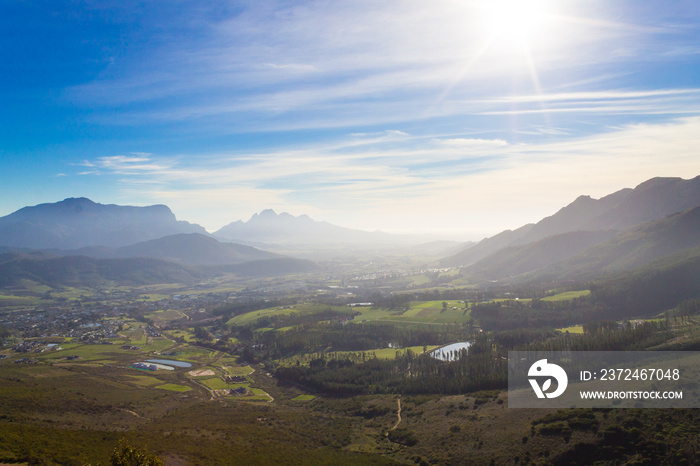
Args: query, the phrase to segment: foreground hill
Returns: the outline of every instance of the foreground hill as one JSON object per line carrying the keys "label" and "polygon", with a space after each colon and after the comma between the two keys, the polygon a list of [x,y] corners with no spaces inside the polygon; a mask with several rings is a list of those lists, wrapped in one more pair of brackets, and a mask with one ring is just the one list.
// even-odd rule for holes
{"label": "foreground hill", "polygon": [[0,219],[0,246],[40,249],[74,249],[93,246],[119,247],[181,233],[192,233],[207,234],[203,227],[183,221],[178,221],[170,209],[164,205],[157,205],[142,207],[107,205],[96,203],[86,198],[70,198],[59,202],[23,208]]}
{"label": "foreground hill", "polygon": [[597,200],[587,196],[582,196],[553,215],[543,219],[535,224],[529,224],[513,231],[508,230],[485,240],[457,254],[445,258],[440,262],[444,266],[459,266],[470,265],[506,247],[512,247],[534,242],[556,235],[578,231],[592,232],[609,230],[621,232],[638,225],[656,220],[700,205],[700,176],[687,180],[676,178],[653,178],[632,189],[624,189]]}
{"label": "foreground hill", "polygon": [[145,257],[173,261],[189,265],[221,265],[234,264],[252,261],[278,258],[283,256],[251,247],[238,244],[220,242],[211,237],[196,233],[189,234],[177,234],[118,248],[94,247],[68,251],[63,251],[62,255],[82,255],[100,259]]}
{"label": "foreground hill", "polygon": [[95,259],[82,256],[58,257],[40,254],[0,254],[0,288],[14,286],[24,280],[50,286],[97,287],[109,282],[131,286],[165,283],[191,283],[204,278],[203,271],[166,261],[146,258],[114,259]]}
{"label": "foreground hill", "polygon": [[315,263],[298,259],[278,257],[229,265],[209,266],[192,266],[159,259],[143,258],[98,259],[82,256],[67,256],[61,257],[43,253],[0,253],[0,288],[19,287],[27,280],[37,284],[53,287],[63,287],[92,288],[106,285],[135,286],[176,283],[181,284],[191,284],[227,273],[242,276],[266,276],[313,271],[318,267]]}

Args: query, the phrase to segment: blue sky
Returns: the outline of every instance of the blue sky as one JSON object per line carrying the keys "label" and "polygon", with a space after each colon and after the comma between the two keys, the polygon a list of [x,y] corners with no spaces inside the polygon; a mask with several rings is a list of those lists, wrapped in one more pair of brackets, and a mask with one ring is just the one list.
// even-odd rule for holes
{"label": "blue sky", "polygon": [[700,173],[700,6],[699,2],[533,0],[337,1],[24,1],[8,0],[0,3],[0,171],[0,216],[25,206],[83,196],[98,202],[135,205],[168,204],[178,217],[213,229],[269,208],[356,228],[392,231],[439,231],[452,238],[475,239],[547,217],[582,193],[598,197],[656,176],[694,177]]}

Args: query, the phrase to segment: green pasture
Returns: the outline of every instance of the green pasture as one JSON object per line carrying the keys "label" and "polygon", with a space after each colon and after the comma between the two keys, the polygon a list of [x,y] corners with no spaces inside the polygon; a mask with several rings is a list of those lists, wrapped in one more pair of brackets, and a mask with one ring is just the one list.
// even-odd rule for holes
{"label": "green pasture", "polygon": [[139,386],[150,387],[163,383],[161,382],[163,381],[154,377],[142,375],[129,375],[128,380],[134,383]]}
{"label": "green pasture", "polygon": [[310,395],[306,394],[304,395],[300,395],[292,399],[291,401],[301,401],[305,402],[307,401],[311,401],[317,398],[315,395]]}
{"label": "green pasture", "polygon": [[183,385],[168,383],[169,384],[165,384],[157,386],[154,388],[178,392],[185,392],[190,390],[193,388]]}
{"label": "green pasture", "polygon": [[190,346],[185,345],[177,347],[173,350],[177,353],[177,359],[183,361],[199,363],[207,365],[215,361],[220,354],[214,350],[206,348]]}
{"label": "green pasture", "polygon": [[220,377],[212,377],[207,379],[199,379],[198,381],[203,384],[209,388],[213,390],[227,389],[233,387],[233,385],[229,384]]}
{"label": "green pasture", "polygon": [[583,334],[583,327],[580,325],[575,325],[573,326],[556,329],[557,330],[563,332],[561,333],[579,334]]}
{"label": "green pasture", "polygon": [[162,337],[149,337],[147,342],[143,345],[143,349],[146,350],[156,352],[163,352],[169,350],[175,346],[175,345],[172,341]]}
{"label": "green pasture", "polygon": [[28,291],[34,293],[38,294],[42,294],[52,290],[50,286],[40,284],[32,280],[28,279],[18,279],[18,284]]}
{"label": "green pasture", "polygon": [[344,306],[332,306],[317,304],[301,304],[285,309],[279,306],[260,310],[236,316],[228,321],[226,325],[249,325],[255,323],[260,317],[270,317],[280,315],[290,315],[294,314],[311,315],[319,313],[329,308],[339,312],[345,312],[349,314],[353,313],[354,309]]}
{"label": "green pasture", "polygon": [[238,375],[242,376],[251,374],[256,370],[247,365],[245,366],[225,366],[225,370],[227,371],[229,375],[235,376]]}
{"label": "green pasture", "polygon": [[84,296],[90,296],[94,294],[94,290],[89,289],[85,289],[66,287],[61,289],[61,291],[53,291],[51,295],[55,298],[64,298],[70,300],[77,300]]}
{"label": "green pasture", "polygon": [[447,324],[456,323],[468,323],[471,319],[471,313],[470,309],[465,310],[466,304],[457,300],[445,300],[447,307],[443,312],[442,300],[437,301],[411,302],[406,311],[400,310],[391,310],[379,308],[356,307],[355,310],[359,311],[361,315],[355,317],[354,322],[370,321],[420,323],[443,323]]}
{"label": "green pasture", "polygon": [[42,364],[35,365],[22,365],[18,367],[13,367],[13,369],[20,369],[22,373],[35,379],[44,379],[74,376],[75,373],[66,369],[50,365]]}
{"label": "green pasture", "polygon": [[195,336],[193,332],[187,330],[177,330],[167,331],[161,332],[165,335],[168,335],[174,339],[181,337],[187,342],[197,341]]}
{"label": "green pasture", "polygon": [[228,400],[241,401],[263,401],[267,402],[271,401],[271,397],[264,390],[257,388],[252,388],[248,387],[249,392],[253,395],[239,396],[231,396],[227,397]]}
{"label": "green pasture", "polygon": [[78,363],[87,361],[94,362],[114,363],[118,361],[125,361],[130,357],[137,357],[142,354],[142,351],[136,350],[122,350],[119,345],[91,345],[75,343],[68,343],[70,344],[61,345],[62,349],[58,351],[54,351],[47,353],[42,353],[38,358],[45,361],[60,362],[69,356],[78,356],[79,360],[69,361],[65,362]]}
{"label": "green pasture", "polygon": [[171,342],[165,339],[159,338],[153,338],[150,344],[137,344],[132,341],[130,344],[140,346],[141,350],[133,350],[121,349],[123,342],[120,341],[110,345],[94,344],[84,344],[77,342],[69,342],[61,344],[61,350],[43,353],[37,357],[40,359],[48,362],[59,363],[64,362],[65,358],[69,356],[78,356],[80,359],[65,362],[75,363],[90,362],[113,363],[129,363],[136,359],[148,356],[152,353],[162,351],[173,346]]}
{"label": "green pasture", "polygon": [[590,295],[590,290],[582,290],[578,291],[571,291],[559,293],[548,297],[542,298],[542,301],[563,301],[572,300],[575,298],[577,298]]}

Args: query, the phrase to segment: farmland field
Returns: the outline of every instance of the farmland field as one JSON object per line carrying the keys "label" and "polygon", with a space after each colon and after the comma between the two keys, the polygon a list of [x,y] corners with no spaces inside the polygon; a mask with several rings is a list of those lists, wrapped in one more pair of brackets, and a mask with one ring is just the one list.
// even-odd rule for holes
{"label": "farmland field", "polygon": [[590,290],[581,290],[579,291],[571,291],[559,293],[548,297],[542,298],[542,301],[567,301],[572,299],[586,296],[590,295]]}
{"label": "farmland field", "polygon": [[203,384],[209,388],[215,390],[231,388],[229,384],[219,377],[211,377],[213,378],[201,379],[198,381]]}
{"label": "farmland field", "polygon": [[186,386],[177,384],[164,384],[155,387],[156,389],[160,389],[178,392],[185,392],[191,390],[191,387]]}
{"label": "farmland field", "polygon": [[567,333],[578,334],[582,334],[583,332],[583,327],[581,325],[577,325],[573,326],[556,329],[564,333],[569,332]]}
{"label": "farmland field", "polygon": [[343,312],[349,314],[354,312],[352,309],[345,306],[330,306],[314,304],[300,304],[292,307],[275,307],[247,313],[234,317],[226,323],[229,325],[247,325],[255,323],[260,317],[271,317],[281,315],[290,315],[294,314],[305,315],[313,315],[324,311],[329,308],[336,312]]}
{"label": "farmland field", "polygon": [[435,324],[466,323],[471,320],[470,309],[465,309],[466,303],[458,300],[446,300],[447,306],[443,309],[442,301],[411,302],[406,310],[392,310],[364,307],[355,307],[362,314],[354,318],[355,322],[371,321],[384,322],[397,322],[416,323]]}

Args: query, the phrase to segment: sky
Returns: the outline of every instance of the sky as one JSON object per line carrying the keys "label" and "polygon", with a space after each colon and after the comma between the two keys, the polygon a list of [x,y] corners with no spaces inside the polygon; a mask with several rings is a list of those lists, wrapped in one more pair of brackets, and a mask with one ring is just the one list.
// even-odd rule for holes
{"label": "sky", "polygon": [[700,1],[593,0],[395,0],[107,1],[3,0],[0,11],[0,217],[26,206],[83,196],[104,204],[137,205],[167,204],[178,218],[215,230],[268,208],[352,228],[398,232],[432,232],[449,239],[475,240],[549,216],[582,194],[597,198],[657,176],[692,178],[700,174]]}

